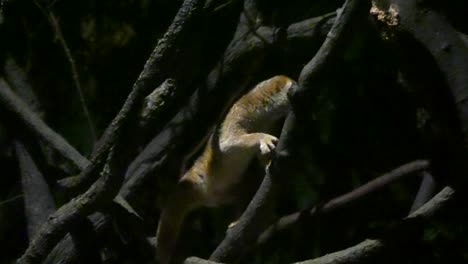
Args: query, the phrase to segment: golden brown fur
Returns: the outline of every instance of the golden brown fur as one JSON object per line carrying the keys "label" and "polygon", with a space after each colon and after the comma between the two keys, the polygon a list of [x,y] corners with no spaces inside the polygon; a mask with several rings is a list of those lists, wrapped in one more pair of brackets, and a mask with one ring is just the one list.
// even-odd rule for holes
{"label": "golden brown fur", "polygon": [[193,165],[180,180],[175,191],[165,206],[161,215],[156,236],[156,253],[159,263],[165,264],[169,263],[184,218],[190,211],[203,206],[212,207],[233,202],[235,195],[235,189],[242,180],[245,171],[252,160],[256,157],[266,160],[274,149],[278,138],[269,134],[272,127],[277,120],[285,115],[289,108],[289,102],[287,98],[287,91],[295,81],[285,76],[276,76],[258,84],[255,88],[243,96],[233,105],[223,121],[217,128],[211,136],[203,152]]}

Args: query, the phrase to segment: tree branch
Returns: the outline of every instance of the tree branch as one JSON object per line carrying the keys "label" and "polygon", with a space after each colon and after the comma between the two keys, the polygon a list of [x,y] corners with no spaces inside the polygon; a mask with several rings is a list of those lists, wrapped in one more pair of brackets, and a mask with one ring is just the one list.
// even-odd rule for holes
{"label": "tree branch", "polygon": [[117,191],[123,179],[122,175],[117,174],[118,162],[113,150],[109,155],[108,166],[105,167],[101,174],[101,176],[91,187],[87,192],[72,200],[58,209],[55,213],[53,213],[36,234],[23,255],[17,262],[21,264],[34,263],[40,263],[69,230],[71,226],[75,224],[83,217],[91,213],[99,207],[100,203],[104,203],[113,197]]}
{"label": "tree branch", "polygon": [[308,217],[312,217],[330,213],[340,209],[364,198],[373,193],[379,191],[390,184],[404,177],[420,172],[429,168],[429,162],[425,160],[418,160],[403,165],[389,172],[378,177],[346,194],[334,198],[320,206],[315,206],[311,209],[307,211],[294,213],[280,218],[277,222],[266,229],[259,237],[256,244],[264,244],[272,235],[278,231],[286,229],[297,223],[305,213]]}
{"label": "tree branch", "polygon": [[[51,264],[60,264],[83,263],[96,263],[96,260],[99,259],[99,254],[100,249],[95,245],[99,245],[100,239],[104,237],[103,235],[105,228],[109,226],[109,218],[104,217],[101,213],[94,213],[79,223],[76,231],[73,229],[67,234],[64,237],[54,248],[47,257],[44,263]],[[85,225],[81,222],[89,221],[93,226]]]}
{"label": "tree branch", "polygon": [[313,58],[303,69],[299,78],[300,87],[293,92],[301,92],[308,89],[304,87],[310,87],[311,83],[315,81],[319,74],[323,71],[325,67],[331,65],[330,60],[334,58],[341,51],[340,47],[347,44],[343,40],[348,37],[354,20],[359,18],[359,15],[364,15],[362,10],[370,8],[368,1],[363,1],[347,0],[342,8],[338,12],[338,16],[332,28],[327,34],[327,38],[317,53]]}
{"label": "tree branch", "polygon": [[184,262],[184,264],[223,264],[223,263],[211,261],[196,257],[188,257]]}
{"label": "tree branch", "polygon": [[359,244],[341,251],[338,251],[324,256],[317,259],[300,262],[296,262],[295,264],[349,264],[354,263],[356,264],[361,263],[365,263],[369,259],[373,259],[382,250],[384,246],[382,242],[378,240],[365,240]]}
{"label": "tree branch", "polygon": [[8,110],[13,113],[20,122],[22,124],[41,140],[51,147],[57,150],[63,157],[72,162],[81,170],[83,170],[91,163],[84,157],[63,138],[44,123],[37,114],[32,111],[11,89],[7,83],[2,79],[0,79],[0,103]]}
{"label": "tree branch", "polygon": [[409,213],[411,213],[415,211],[432,198],[436,191],[436,186],[437,186],[435,181],[431,174],[425,170],[421,172],[423,178],[416,196],[414,200]]}
{"label": "tree branch", "polygon": [[41,106],[39,100],[34,92],[32,87],[28,81],[26,73],[17,63],[13,58],[9,57],[6,61],[4,67],[5,79],[17,96],[22,99],[32,112],[36,113],[40,118],[44,118],[43,117]]}
{"label": "tree branch", "polygon": [[48,185],[42,174],[39,170],[27,148],[19,141],[14,142],[16,157],[17,155],[21,175],[21,179],[24,198],[24,204],[27,224],[28,236],[30,240],[32,238],[39,228],[55,210],[55,204]]}

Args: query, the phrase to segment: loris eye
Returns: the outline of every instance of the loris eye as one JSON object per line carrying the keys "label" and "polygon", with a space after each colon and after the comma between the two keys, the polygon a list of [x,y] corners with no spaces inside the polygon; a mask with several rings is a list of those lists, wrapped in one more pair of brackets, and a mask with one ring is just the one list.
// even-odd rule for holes
{"label": "loris eye", "polygon": [[200,179],[201,180],[205,180],[206,176],[203,174],[198,174],[198,176]]}

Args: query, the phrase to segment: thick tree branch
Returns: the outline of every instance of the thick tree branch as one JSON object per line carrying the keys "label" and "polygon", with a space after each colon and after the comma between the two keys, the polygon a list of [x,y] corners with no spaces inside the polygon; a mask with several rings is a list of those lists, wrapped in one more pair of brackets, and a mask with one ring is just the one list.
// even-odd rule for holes
{"label": "thick tree branch", "polygon": [[42,174],[35,163],[31,155],[24,145],[19,141],[15,141],[15,150],[19,165],[21,176],[22,186],[24,197],[24,201],[27,224],[28,236],[31,240],[38,229],[56,209],[49,187]]}
{"label": "thick tree branch", "polygon": [[[290,25],[287,29],[287,41],[300,41],[309,40],[314,38],[318,35],[326,35],[329,31],[334,23],[338,12],[332,12],[321,16],[312,18],[296,23]],[[320,25],[330,24],[324,28]]]}
{"label": "thick tree branch", "polygon": [[300,86],[295,92],[301,92],[311,85],[319,77],[318,75],[323,72],[324,67],[332,65],[329,61],[342,51],[340,48],[346,44],[343,40],[349,36],[351,30],[350,26],[352,25],[351,21],[358,19],[354,16],[364,15],[360,8],[368,10],[369,5],[368,1],[347,1],[340,11],[337,19],[333,27],[327,35],[327,38],[315,56],[302,70],[299,80]]}
{"label": "thick tree branch", "polygon": [[63,138],[44,123],[37,114],[32,111],[11,89],[7,83],[2,79],[0,79],[0,103],[8,110],[13,113],[16,118],[28,129],[49,146],[55,149],[64,157],[72,162],[81,170],[83,170],[91,163],[84,157]]}
{"label": "thick tree branch", "polygon": [[436,191],[436,185],[437,187],[435,180],[431,174],[427,171],[425,170],[421,172],[421,173],[423,177],[419,189],[411,207],[410,212],[410,214],[415,211],[432,198]]}
{"label": "thick tree branch", "polygon": [[296,262],[295,264],[346,264],[356,263],[354,264],[363,263],[367,263],[368,259],[372,259],[383,249],[383,245],[381,241],[375,240],[366,240],[361,243],[357,245],[338,252],[331,253],[317,259],[300,262]]}
{"label": "thick tree branch", "polygon": [[184,262],[184,264],[223,264],[221,263],[203,259],[196,257],[189,257],[191,258],[187,258]]}
{"label": "thick tree branch", "polygon": [[121,150],[117,144],[115,149],[109,153],[109,157],[108,164],[101,173],[101,177],[95,182],[87,192],[72,200],[68,203],[59,208],[56,212],[49,217],[48,221],[44,223],[31,242],[23,255],[17,262],[21,264],[32,263],[38,263],[42,261],[69,230],[71,226],[77,223],[80,219],[96,210],[100,204],[110,200],[116,193],[124,177],[116,171],[120,165],[118,159],[114,154],[114,151]]}
{"label": "thick tree branch", "polygon": [[[103,236],[104,231],[109,225],[110,218],[102,216],[102,213],[94,213],[84,220],[88,219],[92,226],[83,225],[82,223],[79,224],[76,230],[72,230],[67,234],[64,237],[54,248],[43,263],[52,264],[88,263],[95,263],[99,256],[96,256],[100,249],[95,246],[99,243]],[[89,231],[84,233],[83,230]]]}
{"label": "thick tree branch", "polygon": [[8,58],[5,63],[4,67],[5,75],[5,80],[11,87],[18,97],[22,99],[32,112],[37,113],[42,119],[42,112],[41,105],[32,87],[28,81],[26,72],[21,68],[13,58]]}

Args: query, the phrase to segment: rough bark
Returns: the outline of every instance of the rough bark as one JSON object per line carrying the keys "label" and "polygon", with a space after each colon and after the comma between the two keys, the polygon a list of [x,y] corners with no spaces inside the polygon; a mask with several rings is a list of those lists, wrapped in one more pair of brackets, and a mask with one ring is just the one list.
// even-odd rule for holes
{"label": "rough bark", "polygon": [[43,176],[26,147],[19,141],[15,141],[15,150],[20,169],[25,208],[25,213],[27,220],[27,227],[29,240],[33,237],[39,228],[55,210],[55,206],[53,198],[48,185]]}

